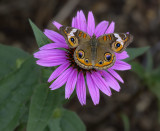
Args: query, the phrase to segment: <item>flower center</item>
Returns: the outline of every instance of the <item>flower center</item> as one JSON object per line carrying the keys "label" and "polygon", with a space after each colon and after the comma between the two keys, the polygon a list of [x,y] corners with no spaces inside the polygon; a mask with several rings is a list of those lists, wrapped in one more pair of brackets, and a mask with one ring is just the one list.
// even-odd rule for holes
{"label": "flower center", "polygon": [[[76,69],[78,70],[76,71],[80,71],[78,72],[83,71],[84,75],[88,70],[88,72],[95,71],[97,70],[93,69],[87,69],[89,70],[85,69],[84,69],[78,65],[77,64],[74,59],[74,53],[75,49],[70,49],[72,48],[68,49],[67,48],[67,52],[66,56],[68,57],[67,61],[68,59],[70,63],[70,67],[71,66]],[[82,56],[82,54],[79,54],[79,56]],[[86,62],[88,62],[88,59],[86,59]]]}

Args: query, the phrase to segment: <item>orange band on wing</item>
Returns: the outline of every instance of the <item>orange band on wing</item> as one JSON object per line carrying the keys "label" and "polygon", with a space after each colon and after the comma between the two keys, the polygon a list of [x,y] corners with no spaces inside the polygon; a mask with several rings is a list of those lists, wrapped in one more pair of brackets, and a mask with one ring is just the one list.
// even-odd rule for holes
{"label": "orange band on wing", "polygon": [[113,55],[112,58],[109,62],[104,60],[103,63],[103,64],[96,63],[95,66],[98,67],[102,67],[110,65],[113,61],[114,57]]}
{"label": "orange band on wing", "polygon": [[115,52],[117,52],[121,51],[123,47],[122,46],[116,49],[115,48]]}
{"label": "orange band on wing", "polygon": [[107,39],[107,37],[105,36],[103,38],[105,42]]}
{"label": "orange band on wing", "polygon": [[112,41],[111,35],[108,35],[110,41],[111,39]]}
{"label": "orange band on wing", "polygon": [[81,37],[82,33],[81,31],[79,34],[79,37]]}
{"label": "orange band on wing", "polygon": [[83,38],[86,38],[86,34],[84,32]]}
{"label": "orange band on wing", "polygon": [[102,64],[98,64],[100,63],[95,64],[96,67],[103,67],[109,65],[114,61],[112,60],[109,62],[104,61],[104,63]]}

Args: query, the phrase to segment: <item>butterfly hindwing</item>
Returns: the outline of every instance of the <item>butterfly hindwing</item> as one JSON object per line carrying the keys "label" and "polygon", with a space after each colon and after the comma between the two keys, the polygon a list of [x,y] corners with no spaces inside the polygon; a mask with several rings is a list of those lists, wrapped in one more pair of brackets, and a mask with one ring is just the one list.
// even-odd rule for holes
{"label": "butterfly hindwing", "polygon": [[74,59],[77,64],[82,68],[85,69],[89,69],[93,68],[92,60],[92,56],[91,47],[89,43],[85,43],[83,44],[78,46],[74,52]]}
{"label": "butterfly hindwing", "polygon": [[113,51],[108,48],[104,43],[98,43],[96,52],[96,56],[94,68],[100,70],[102,70],[110,68],[115,63],[116,57]]}

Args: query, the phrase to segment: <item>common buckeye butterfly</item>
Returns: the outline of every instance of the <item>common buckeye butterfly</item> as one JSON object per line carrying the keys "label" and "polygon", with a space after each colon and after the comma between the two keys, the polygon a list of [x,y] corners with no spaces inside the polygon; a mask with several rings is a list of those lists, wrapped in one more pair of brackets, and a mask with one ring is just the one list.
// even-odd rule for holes
{"label": "common buckeye butterfly", "polygon": [[64,37],[66,41],[66,42],[70,48],[75,48],[74,55],[74,59],[75,61],[81,68],[86,69],[96,69],[100,70],[107,69],[114,65],[116,59],[115,52],[118,53],[119,53],[123,52],[128,45],[133,41],[133,37],[131,34],[123,33],[118,33],[104,34],[98,37],[97,39],[95,35],[92,36],[92,37],[88,34],[78,29],[66,26],[61,26],[59,30],[60,30],[60,32]]}

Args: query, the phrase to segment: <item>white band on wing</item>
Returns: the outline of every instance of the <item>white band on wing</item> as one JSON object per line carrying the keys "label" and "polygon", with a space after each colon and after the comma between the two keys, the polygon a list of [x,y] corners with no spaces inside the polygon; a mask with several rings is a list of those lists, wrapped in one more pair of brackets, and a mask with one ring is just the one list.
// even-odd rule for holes
{"label": "white band on wing", "polygon": [[114,33],[114,36],[118,39],[116,41],[120,42],[123,46],[124,45],[123,41],[119,35],[119,34]]}
{"label": "white band on wing", "polygon": [[73,30],[69,33],[68,38],[68,39],[72,36],[76,36],[72,33],[74,33],[78,30],[76,29],[71,29]]}

